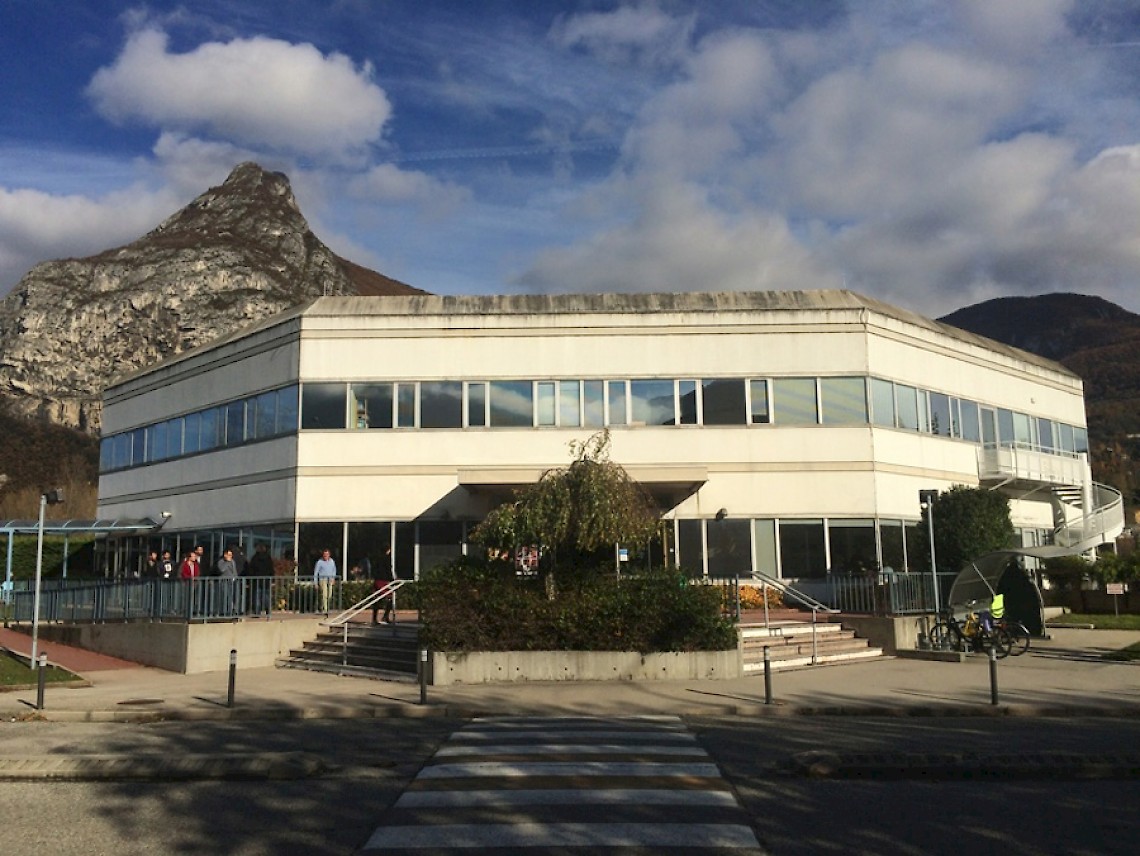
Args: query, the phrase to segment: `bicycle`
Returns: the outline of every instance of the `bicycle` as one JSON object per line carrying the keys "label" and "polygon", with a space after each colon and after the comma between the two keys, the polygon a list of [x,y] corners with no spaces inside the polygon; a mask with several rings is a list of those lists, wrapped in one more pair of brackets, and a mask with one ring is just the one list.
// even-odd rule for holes
{"label": "bicycle", "polygon": [[[1013,638],[1007,630],[992,622],[989,627],[979,612],[971,610],[961,619],[957,618],[952,608],[948,607],[941,612],[939,620],[931,629],[929,635],[931,646],[934,650],[950,650],[962,652],[994,650],[998,660],[1010,655],[1013,645]],[[967,606],[972,608],[977,602],[972,600]]]}
{"label": "bicycle", "polygon": [[1011,654],[1016,657],[1029,651],[1031,641],[1031,634],[1022,622],[1003,618],[997,619],[996,624],[1010,636],[1011,644]]}

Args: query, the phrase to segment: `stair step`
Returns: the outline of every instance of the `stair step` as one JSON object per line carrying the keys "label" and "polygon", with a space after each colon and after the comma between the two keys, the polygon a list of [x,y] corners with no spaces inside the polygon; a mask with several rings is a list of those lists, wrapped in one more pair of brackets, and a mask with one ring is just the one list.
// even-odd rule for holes
{"label": "stair step", "polygon": [[356,667],[330,663],[325,663],[304,658],[290,657],[277,660],[276,665],[280,668],[293,668],[349,676],[401,682],[415,682],[418,678],[418,673],[412,672],[374,668]]}
{"label": "stair step", "polygon": [[[814,664],[810,655],[770,661],[770,669],[775,670],[799,668],[815,665],[837,664],[851,662],[857,662],[879,658],[883,655],[882,649],[868,647],[859,651],[831,654],[822,654],[817,657]],[[763,663],[744,662],[743,667],[744,675],[762,674],[764,668]]]}

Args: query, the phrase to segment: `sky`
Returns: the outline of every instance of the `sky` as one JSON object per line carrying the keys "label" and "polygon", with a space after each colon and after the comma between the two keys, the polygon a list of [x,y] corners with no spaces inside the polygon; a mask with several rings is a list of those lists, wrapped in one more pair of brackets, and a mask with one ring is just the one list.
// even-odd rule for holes
{"label": "sky", "polygon": [[135,240],[249,159],[287,174],[312,231],[341,256],[436,294],[728,291],[846,288],[934,317],[992,298],[1064,291],[1096,295],[1140,312],[1140,0],[608,0],[220,0],[126,3],[109,0],[0,0],[0,295],[40,261],[88,255]]}

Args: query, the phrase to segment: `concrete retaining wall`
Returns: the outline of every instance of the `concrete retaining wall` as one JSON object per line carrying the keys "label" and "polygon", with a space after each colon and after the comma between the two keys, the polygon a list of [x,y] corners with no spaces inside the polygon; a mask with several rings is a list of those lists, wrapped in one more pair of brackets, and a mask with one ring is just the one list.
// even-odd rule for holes
{"label": "concrete retaining wall", "polygon": [[231,648],[237,651],[239,668],[267,667],[318,634],[321,618],[268,620],[199,624],[145,622],[116,624],[40,625],[40,637],[163,669],[188,674],[228,670]]}
{"label": "concrete retaining wall", "polygon": [[867,639],[871,646],[881,648],[885,654],[893,656],[901,650],[910,651],[918,648],[919,634],[928,632],[928,628],[934,623],[934,615],[917,615],[888,617],[862,616],[843,614],[840,619],[843,626],[855,632],[858,637]]}
{"label": "concrete retaining wall", "polygon": [[679,652],[644,654],[632,652],[554,651],[431,653],[431,684],[438,686],[481,683],[537,681],[672,680],[701,679],[724,679],[740,677],[743,673],[740,651],[727,651]]}

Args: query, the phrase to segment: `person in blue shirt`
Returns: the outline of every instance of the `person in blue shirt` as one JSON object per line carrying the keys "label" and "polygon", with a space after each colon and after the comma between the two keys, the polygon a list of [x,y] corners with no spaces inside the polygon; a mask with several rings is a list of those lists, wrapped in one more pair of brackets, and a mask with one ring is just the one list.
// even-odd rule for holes
{"label": "person in blue shirt", "polygon": [[331,551],[325,548],[314,566],[313,578],[319,589],[321,609],[327,617],[329,613],[329,602],[337,576],[336,562],[331,557]]}

